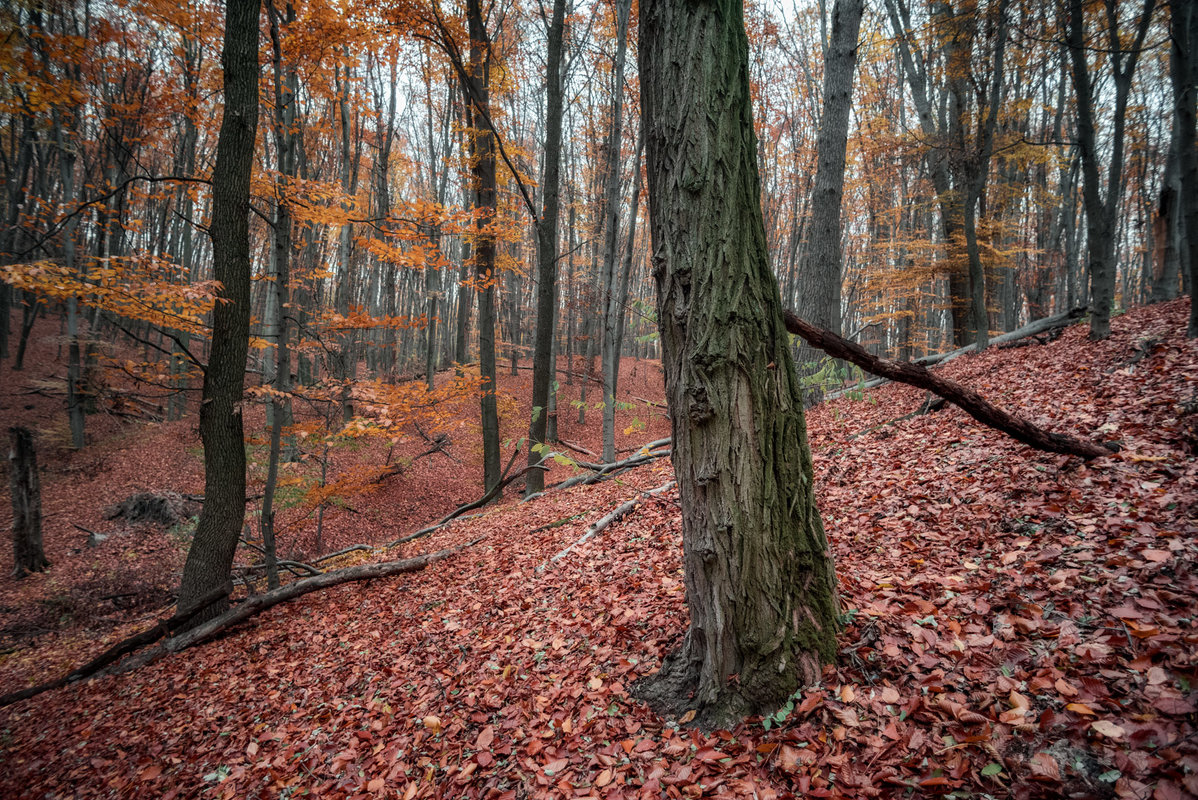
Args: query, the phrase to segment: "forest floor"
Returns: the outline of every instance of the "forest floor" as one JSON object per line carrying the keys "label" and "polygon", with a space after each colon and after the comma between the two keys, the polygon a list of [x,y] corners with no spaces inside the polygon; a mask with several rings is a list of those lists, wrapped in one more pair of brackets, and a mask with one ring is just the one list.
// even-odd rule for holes
{"label": "forest floor", "polygon": [[[523,505],[510,490],[507,499],[407,546],[343,557],[334,566],[405,557],[483,539],[421,573],[333,588],[270,610],[218,640],[126,674],[82,682],[0,710],[0,797],[470,797],[1080,797],[1177,798],[1198,795],[1198,342],[1184,339],[1187,300],[1119,315],[1106,342],[1090,343],[1077,325],[1056,342],[959,358],[941,373],[1054,430],[1121,442],[1120,454],[1090,462],[1032,451],[952,409],[903,419],[922,403],[922,392],[894,384],[822,405],[808,415],[821,511],[835,554],[846,619],[836,664],[776,715],[707,734],[654,715],[627,691],[680,642],[686,623],[677,495],[661,494],[556,563],[541,567],[618,504],[673,477],[664,459],[604,483],[553,492]],[[105,412],[88,417],[89,445],[78,454],[67,449],[65,415],[55,387],[65,372],[54,337],[38,327],[24,372],[0,371],[0,420],[40,431],[48,572],[19,581],[0,577],[0,694],[55,677],[162,615],[182,562],[189,527],[106,520],[105,509],[139,491],[202,492],[201,462],[194,417],[156,425]],[[326,510],[319,550],[389,541],[478,496],[481,472],[471,419],[463,419],[446,454],[434,453]],[[618,437],[626,449],[668,435],[658,364],[626,360]],[[330,476],[412,459],[429,445],[415,434],[402,441],[347,444],[333,453]],[[313,510],[298,502],[284,513],[283,555],[317,556]],[[530,372],[505,373],[506,437],[518,439],[527,418]],[[575,423],[576,384],[561,403],[561,437],[598,452],[599,412]],[[77,525],[109,536],[94,548]],[[295,470],[310,477],[313,456]]]}

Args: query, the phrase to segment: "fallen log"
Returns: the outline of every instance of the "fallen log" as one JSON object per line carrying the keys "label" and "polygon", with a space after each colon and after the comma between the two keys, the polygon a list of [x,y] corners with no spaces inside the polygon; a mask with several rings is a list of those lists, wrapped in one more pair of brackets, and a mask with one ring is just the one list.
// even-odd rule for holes
{"label": "fallen log", "polygon": [[[573,461],[574,464],[588,470],[590,474],[580,474],[546,487],[545,491],[564,489],[579,485],[588,485],[612,478],[628,470],[642,465],[658,458],[670,455],[670,439],[660,439],[640,447],[634,455],[611,463],[603,464],[580,461]],[[527,502],[542,496],[544,491],[523,497],[520,502]],[[550,458],[556,454],[551,453],[545,458]]]}
{"label": "fallen log", "polygon": [[[1087,313],[1087,308],[1080,307],[1055,315],[1031,322],[1013,331],[990,338],[989,345],[999,346],[1061,327],[1065,327],[1083,318]],[[976,345],[969,345],[946,353],[927,356],[915,360],[916,365],[929,366],[943,364],[968,353],[976,351]]]}
{"label": "fallen log", "polygon": [[188,608],[180,610],[170,617],[160,621],[151,628],[127,638],[109,648],[95,658],[59,679],[4,695],[0,699],[0,708],[92,676],[123,657],[186,627],[187,623],[201,612],[228,595],[232,588],[230,583],[209,592]]}
{"label": "fallen log", "polygon": [[185,631],[167,640],[161,647],[164,652],[178,652],[188,647],[210,640],[231,627],[268,609],[310,593],[346,583],[387,577],[422,570],[431,564],[445,559],[482,541],[482,536],[466,544],[407,559],[360,565],[324,573],[290,583],[262,594],[251,597],[213,620]]}
{"label": "fallen log", "polygon": [[374,546],[366,544],[356,544],[326,555],[320,556],[312,561],[313,566],[352,552],[361,551],[370,551],[374,550]]}
{"label": "fallen log", "polygon": [[557,562],[607,528],[624,517],[645,500],[671,490],[676,486],[676,482],[672,480],[661,486],[641,492],[631,499],[622,504],[590,525],[582,537],[550,558],[539,566],[536,571],[541,573],[549,565]]}
{"label": "fallen log", "polygon": [[1049,432],[990,403],[973,390],[937,375],[917,363],[885,360],[872,355],[859,345],[804,321],[788,310],[783,316],[788,331],[803,338],[805,342],[829,355],[852,363],[876,375],[931,391],[960,407],[978,421],[1003,432],[1021,442],[1039,450],[1080,456],[1087,459],[1111,454],[1117,448],[1108,444],[1101,444],[1071,436]]}
{"label": "fallen log", "polygon": [[[158,624],[154,628],[123,641],[84,666],[74,670],[62,679],[0,697],[0,708],[86,678],[128,672],[145,665],[168,653],[175,653],[215,638],[234,626],[276,606],[310,593],[350,582],[369,580],[418,571],[482,541],[481,537],[466,544],[403,560],[360,565],[317,575],[290,583],[260,595],[254,595],[210,621],[189,629],[186,624],[203,610],[226,595],[232,588],[228,585],[206,595],[197,605]],[[116,663],[122,656],[132,653],[158,640],[164,635],[172,635],[165,642],[149,650],[144,650],[124,662]]]}
{"label": "fallen log", "polygon": [[596,453],[586,448],[581,445],[559,438],[558,443],[575,452],[595,458],[600,456]]}
{"label": "fallen log", "polygon": [[605,464],[574,460],[577,465],[586,469],[602,474],[626,466],[628,463],[645,459],[652,455],[652,451],[669,445],[671,441],[668,437],[646,444],[639,448],[636,453],[628,458]]}
{"label": "fallen log", "polygon": [[[1028,337],[1035,336],[1043,332],[1067,326],[1079,320],[1087,314],[1085,307],[1072,310],[1031,322],[1013,331],[991,338],[989,344],[1001,347]],[[959,357],[976,351],[976,345],[969,345],[945,353],[930,355],[916,359],[911,363],[927,367],[943,365]],[[852,387],[827,394],[824,399],[831,400],[843,396],[849,392],[870,389],[889,383],[892,379],[885,377],[877,377]]]}

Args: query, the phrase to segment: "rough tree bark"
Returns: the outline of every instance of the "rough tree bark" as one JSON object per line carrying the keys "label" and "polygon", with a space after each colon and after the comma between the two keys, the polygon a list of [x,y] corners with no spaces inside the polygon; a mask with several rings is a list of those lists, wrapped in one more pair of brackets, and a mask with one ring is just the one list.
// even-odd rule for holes
{"label": "rough tree bark", "polygon": [[[211,356],[205,372],[200,417],[205,466],[205,500],[184,569],[179,596],[179,607],[191,607],[202,597],[228,580],[244,517],[246,476],[242,407],[250,308],[250,251],[249,242],[250,182],[258,117],[258,44],[260,0],[228,0],[223,52],[225,107],[218,140],[212,187],[213,204],[211,229],[214,275],[222,286],[212,317]],[[219,602],[194,619],[197,623],[224,610]]]}
{"label": "rough tree bark", "polygon": [[783,322],[777,284],[768,266],[755,151],[743,11],[740,0],[644,0],[640,6],[640,67],[658,315],[674,444],[673,461],[681,498],[686,589],[692,621],[680,649],[668,657],[659,672],[637,685],[638,694],[666,712],[696,711],[700,726],[722,726],[751,713],[774,709],[799,687],[817,680],[823,665],[834,657],[837,610],[833,565],[813,495],[812,468],[799,387]]}
{"label": "rough tree bark", "polygon": [[[538,267],[537,313],[533,360],[532,413],[529,435],[529,465],[537,464],[544,456],[543,446],[547,437],[551,382],[555,380],[556,359],[552,355],[556,317],[556,302],[557,254],[563,102],[562,52],[565,10],[565,0],[555,0],[550,24],[547,30],[548,44],[546,71],[546,135],[541,218],[536,223]],[[531,470],[526,477],[526,494],[542,491],[544,487],[544,470]]]}
{"label": "rough tree bark", "polygon": [[12,534],[14,557],[13,578],[20,579],[29,574],[45,570],[51,564],[45,557],[43,546],[40,485],[32,432],[23,427],[13,427],[9,429],[11,434],[10,467],[10,484],[13,515]]}

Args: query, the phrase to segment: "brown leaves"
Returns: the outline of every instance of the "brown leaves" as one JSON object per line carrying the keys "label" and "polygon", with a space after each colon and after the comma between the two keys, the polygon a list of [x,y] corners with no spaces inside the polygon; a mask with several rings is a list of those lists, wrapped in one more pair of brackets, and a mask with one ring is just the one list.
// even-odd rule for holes
{"label": "brown leaves", "polygon": [[[891,438],[849,435],[902,414],[919,399],[896,387],[878,394],[879,404],[843,402],[810,414],[824,523],[836,550],[843,604],[849,612],[836,664],[768,731],[756,717],[730,731],[681,730],[629,698],[628,687],[676,646],[686,626],[677,512],[669,502],[647,503],[604,535],[603,545],[540,575],[531,568],[578,537],[598,513],[667,478],[668,463],[628,473],[622,481],[495,507],[435,534],[441,547],[488,534],[486,546],[412,579],[344,589],[293,605],[186,657],[138,673],[46,695],[42,707],[6,710],[0,791],[91,796],[130,793],[187,796],[281,795],[484,798],[649,797],[878,797],[955,792],[1044,798],[1111,790],[1124,796],[1178,796],[1197,769],[1190,655],[1198,645],[1188,621],[1198,597],[1193,527],[1176,501],[1194,495],[1196,465],[1175,455],[1169,408],[1183,380],[1140,369],[1133,384],[1116,374],[1112,391],[1076,378],[1069,365],[1108,357],[1071,332],[1053,345],[965,358],[946,367],[959,379],[1006,393],[1025,410],[1067,422],[1116,418],[1136,457],[1092,466],[1027,452],[989,436],[952,411],[896,423]],[[415,462],[396,488],[354,498],[355,514],[327,514],[353,542],[378,518],[476,493],[464,467],[437,456]],[[594,447],[591,432],[574,430],[568,437]],[[179,468],[140,454],[157,472]],[[1079,774],[1074,753],[1085,753],[1087,774]],[[151,444],[166,453],[169,438]]]}

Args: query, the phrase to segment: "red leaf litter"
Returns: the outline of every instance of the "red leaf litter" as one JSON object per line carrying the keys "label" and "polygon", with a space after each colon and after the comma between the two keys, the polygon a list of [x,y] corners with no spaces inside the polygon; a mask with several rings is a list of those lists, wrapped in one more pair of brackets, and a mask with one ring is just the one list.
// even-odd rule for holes
{"label": "red leaf litter", "polygon": [[[539,570],[614,506],[672,477],[668,461],[658,461],[605,483],[555,492],[523,504],[515,496],[402,548],[376,551],[375,559],[403,557],[485,538],[424,572],[321,592],[273,609],[219,640],[122,675],[83,682],[0,710],[0,795],[15,797],[413,798],[838,797],[1063,797],[1176,798],[1198,796],[1198,576],[1195,572],[1198,421],[1198,342],[1184,339],[1187,300],[1132,311],[1113,320],[1110,340],[1091,344],[1080,325],[1054,343],[959,358],[943,374],[1054,430],[1120,442],[1120,454],[1090,462],[1036,452],[979,425],[957,409],[906,418],[924,399],[914,388],[889,386],[822,406],[808,416],[822,512],[836,555],[845,620],[837,663],[776,714],[707,734],[656,715],[629,696],[629,686],[680,642],[686,622],[677,495],[659,495],[564,558]],[[117,532],[93,549],[74,525],[111,531],[102,510],[137,489],[197,493],[201,475],[192,420],[155,426],[90,416],[91,445],[73,455],[52,444],[64,424],[61,405],[27,392],[30,376],[6,371],[2,413],[42,432],[48,574],[0,583],[4,692],[55,676],[162,613],[185,543],[161,529]],[[479,495],[479,460],[468,427],[454,436],[451,459],[438,453],[326,513],[326,548],[392,539]],[[657,365],[627,360],[623,396],[639,409],[620,413],[621,448],[668,435]],[[598,451],[598,412],[576,424],[573,386],[562,403],[562,438]],[[503,435],[519,438],[528,411],[529,373],[500,383],[516,402]],[[371,445],[338,455],[336,470],[384,462],[387,446]],[[291,519],[283,547],[312,548],[313,519]],[[130,609],[85,606],[122,589],[143,605]],[[49,344],[35,342],[38,370],[63,372]],[[426,447],[415,435],[389,455],[410,457]]]}

